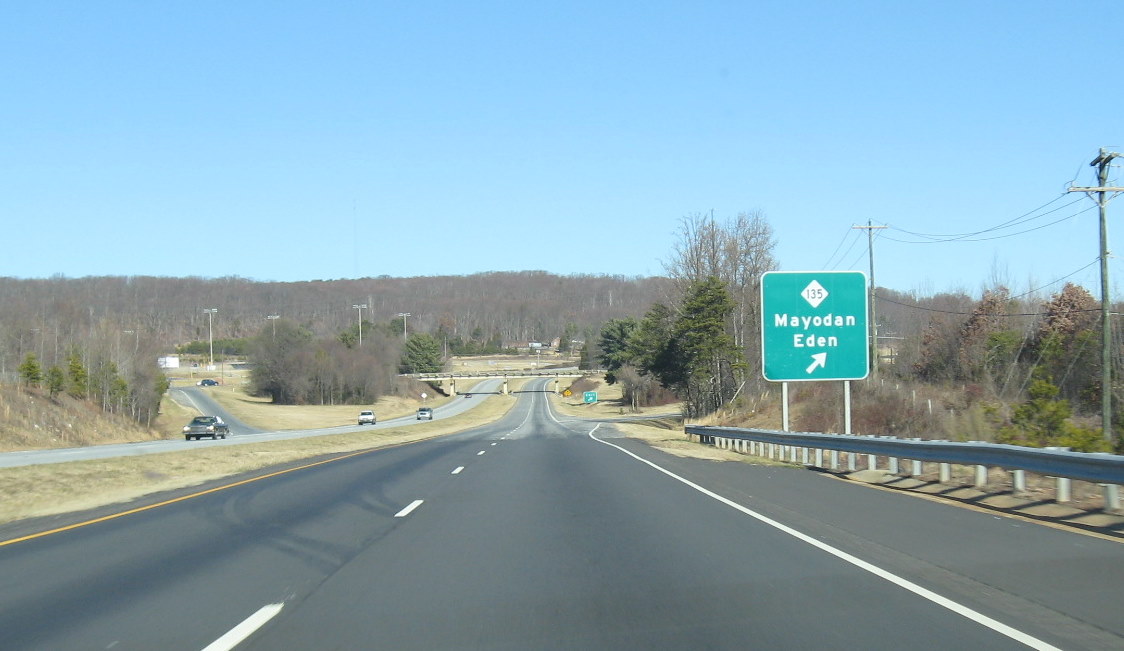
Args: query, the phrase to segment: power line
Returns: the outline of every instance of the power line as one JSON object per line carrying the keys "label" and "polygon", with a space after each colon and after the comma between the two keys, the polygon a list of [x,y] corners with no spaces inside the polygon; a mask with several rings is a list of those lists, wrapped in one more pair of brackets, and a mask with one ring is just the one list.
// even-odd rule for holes
{"label": "power line", "polygon": [[[903,240],[886,236],[889,240],[901,243],[916,244],[927,244],[957,242],[974,242],[996,240],[1025,234],[1058,224],[1093,210],[1097,206],[1092,206],[1057,220],[1021,231],[988,237],[969,237],[977,234],[970,234],[963,236],[944,239],[933,239],[926,241]],[[997,230],[993,228],[978,232],[980,234]],[[908,232],[891,226],[894,231]],[[1076,201],[1061,207],[1062,208],[1072,205]],[[1044,213],[1041,217],[1048,213]]]}
{"label": "power line", "polygon": [[848,228],[843,237],[837,245],[835,249],[824,264],[824,268],[828,268],[831,262],[842,246],[847,239],[855,234],[853,229]]}
{"label": "power line", "polygon": [[1015,299],[1023,297],[1060,282],[1069,278],[1099,262],[1099,258],[1096,258],[1088,264],[1068,274],[1046,284],[1019,295],[1009,297]]}
{"label": "power line", "polygon": [[[954,315],[967,316],[971,316],[975,312],[968,312],[931,308],[914,304],[909,304],[893,300],[877,294],[878,300],[913,309],[922,311]],[[1045,312],[1036,312],[1034,313],[1018,313],[996,314],[990,315],[997,317],[1027,317],[1046,316],[1051,313]],[[1070,310],[1069,313],[1101,312],[1101,308],[1094,308],[1075,310]]]}
{"label": "power line", "polygon": [[[830,267],[831,270],[837,269],[843,261],[844,258],[849,255],[861,238],[856,235],[849,246],[839,257],[838,260],[835,264]],[[852,233],[855,231],[851,231]]]}
{"label": "power line", "polygon": [[1015,226],[1025,220],[1029,222],[1047,215],[1079,202],[1079,199],[1036,216],[1025,219],[1066,196],[1068,193],[1063,193],[1050,201],[1024,214],[992,227],[975,232],[965,233],[943,234],[925,233],[915,232],[890,225],[894,229],[910,235],[932,239],[936,241],[946,241],[963,239]]}

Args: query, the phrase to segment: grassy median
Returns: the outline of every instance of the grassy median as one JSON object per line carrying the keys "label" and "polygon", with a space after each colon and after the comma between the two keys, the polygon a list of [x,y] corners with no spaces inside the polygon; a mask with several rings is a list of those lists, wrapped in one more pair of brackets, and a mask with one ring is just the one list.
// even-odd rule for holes
{"label": "grassy median", "polygon": [[[409,426],[240,445],[208,446],[204,440],[198,449],[146,455],[0,469],[0,523],[35,517],[58,514],[129,501],[148,494],[198,485],[212,480],[314,457],[384,447],[428,439],[481,426],[499,419],[516,403],[512,396],[483,396],[475,397],[483,403],[462,414]],[[348,413],[358,413],[356,406],[348,406]],[[238,409],[236,414],[241,420],[244,412]],[[256,417],[250,416],[247,422],[254,422]]]}

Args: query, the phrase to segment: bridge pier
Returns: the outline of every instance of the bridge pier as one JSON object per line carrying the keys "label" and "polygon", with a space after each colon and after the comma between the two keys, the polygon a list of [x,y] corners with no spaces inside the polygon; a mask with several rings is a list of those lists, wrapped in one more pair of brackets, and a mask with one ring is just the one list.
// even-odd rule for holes
{"label": "bridge pier", "polygon": [[560,383],[560,379],[557,377],[555,377],[554,384],[554,391],[555,395],[559,395],[561,394]]}
{"label": "bridge pier", "polygon": [[503,395],[507,395],[509,394],[509,390],[508,381],[505,375],[502,386],[502,393]]}
{"label": "bridge pier", "polygon": [[450,387],[451,391],[450,395],[455,397],[457,395],[456,384],[456,379],[452,376],[450,379]]}

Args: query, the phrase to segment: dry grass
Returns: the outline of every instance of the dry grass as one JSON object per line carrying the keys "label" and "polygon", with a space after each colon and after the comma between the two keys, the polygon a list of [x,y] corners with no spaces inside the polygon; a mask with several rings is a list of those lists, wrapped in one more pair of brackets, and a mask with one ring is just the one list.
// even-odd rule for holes
{"label": "dry grass", "polygon": [[587,379],[586,383],[591,382],[596,386],[590,390],[597,391],[599,402],[587,404],[583,402],[583,392],[575,391],[573,395],[567,397],[561,396],[555,398],[554,405],[558,412],[569,416],[589,418],[608,418],[624,416],[637,416],[657,414],[682,413],[682,403],[669,404],[642,408],[634,412],[622,400],[622,388],[620,384],[609,385],[598,379]]}
{"label": "dry grass", "polygon": [[161,438],[158,433],[148,430],[126,417],[107,414],[87,402],[76,400],[62,393],[51,399],[47,391],[10,385],[0,386],[0,451],[61,448],[100,444],[151,440]]}
{"label": "dry grass", "polygon": [[[247,395],[241,385],[214,387],[207,390],[209,395],[240,420],[250,426],[269,431],[310,429],[354,424],[359,411],[371,408],[380,421],[413,414],[423,402],[412,397],[394,396],[384,396],[372,405],[274,405],[267,399]],[[434,399],[434,391],[427,386],[429,397],[423,404],[435,407],[448,402],[451,398],[442,397]]]}
{"label": "dry grass", "polygon": [[[677,456],[718,461],[734,461],[764,465],[780,465],[776,462],[690,442],[684,432],[682,423],[677,416],[657,419],[614,423],[613,427],[631,438],[641,440],[660,451]],[[642,416],[682,412],[682,403],[643,408],[638,412],[631,412],[622,402],[622,389],[620,385],[609,385],[597,380],[598,385],[592,389],[598,392],[598,403],[584,404],[580,392],[568,397],[552,396],[552,404],[556,411],[569,416],[589,418],[618,418],[622,416]]]}
{"label": "dry grass", "polygon": [[219,478],[313,457],[383,447],[437,437],[494,422],[516,403],[512,397],[494,396],[464,414],[407,427],[234,446],[216,446],[187,451],[99,460],[0,469],[0,522],[57,514],[128,501],[152,493],[197,485]]}
{"label": "dry grass", "polygon": [[577,366],[578,362],[578,357],[565,356],[550,351],[539,356],[531,355],[498,355],[483,357],[454,357],[449,360],[448,370],[463,372],[491,372],[507,370],[529,370],[562,364]]}

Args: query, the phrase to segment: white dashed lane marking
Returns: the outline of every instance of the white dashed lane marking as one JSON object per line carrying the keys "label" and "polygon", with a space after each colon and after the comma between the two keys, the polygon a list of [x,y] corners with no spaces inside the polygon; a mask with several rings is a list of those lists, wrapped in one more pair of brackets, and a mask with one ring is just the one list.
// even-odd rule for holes
{"label": "white dashed lane marking", "polygon": [[404,517],[408,515],[422,504],[425,501],[420,499],[414,501],[399,512],[393,517],[399,518]]}

